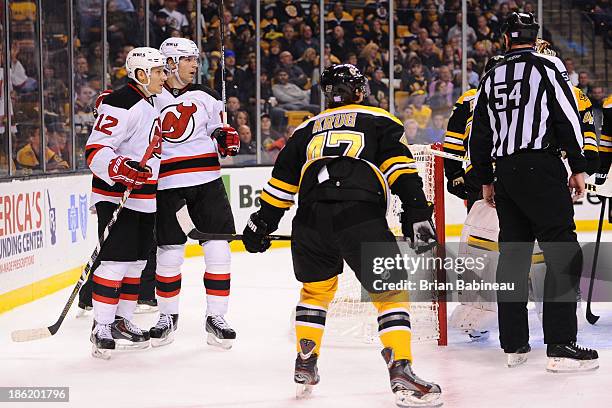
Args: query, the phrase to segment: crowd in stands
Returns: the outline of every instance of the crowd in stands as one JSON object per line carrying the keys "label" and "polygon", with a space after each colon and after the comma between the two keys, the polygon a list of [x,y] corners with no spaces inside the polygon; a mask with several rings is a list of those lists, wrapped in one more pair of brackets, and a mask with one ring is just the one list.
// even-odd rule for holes
{"label": "crowd in stands", "polygon": [[[263,163],[273,163],[296,125],[321,110],[321,93],[318,85],[321,57],[325,67],[339,63],[352,63],[369,78],[370,95],[364,103],[395,112],[404,123],[409,143],[429,143],[442,141],[448,117],[455,101],[462,94],[461,0],[395,0],[395,13],[390,17],[388,0],[326,1],[324,10],[320,10],[318,2],[302,0],[261,0],[261,75],[257,78],[255,0],[225,0],[223,16],[219,15],[218,0],[201,0],[201,55],[198,81],[221,91],[220,49],[219,27],[225,26],[225,73],[228,120],[238,131],[242,143],[239,156],[226,164],[255,164],[258,152]],[[168,37],[185,37],[197,40],[196,0],[106,0],[106,33],[102,32],[102,0],[79,0],[74,2],[73,77],[75,95],[69,95],[66,9],[68,0],[59,0],[44,10],[43,36],[45,41],[43,72],[38,72],[35,22],[36,6],[31,0],[11,1],[11,40],[10,107],[13,127],[6,130],[0,121],[1,143],[6,146],[6,134],[13,134],[13,166],[24,172],[41,168],[41,130],[45,131],[47,169],[85,168],[84,145],[94,123],[93,106],[97,95],[106,87],[114,90],[127,82],[125,59],[130,49],[147,44],[144,26],[148,24],[150,47],[158,47]],[[536,12],[534,0],[485,0],[468,2],[467,53],[467,88],[476,88],[489,58],[501,52],[500,27],[506,15],[515,10]],[[571,81],[586,92],[597,109],[606,96],[605,89],[592,85],[588,72],[576,71],[573,60],[566,59]],[[611,17],[609,0],[584,0],[583,8],[591,10],[597,20],[608,21]],[[44,121],[28,118],[27,114],[40,117],[32,107],[38,103],[41,78],[44,84]],[[256,104],[261,106],[261,147],[256,144]],[[324,17],[324,47],[320,49],[320,15]],[[390,45],[389,17],[394,19],[394,47]],[[0,156],[0,172],[9,165],[4,154]],[[107,56],[103,56],[102,35],[107,35]],[[75,155],[72,154],[71,118],[75,136]],[[261,84],[261,100],[256,100],[256,83]],[[7,114],[1,97],[0,115]],[[70,97],[74,101],[74,111],[69,113]],[[145,21],[145,10],[148,6],[149,21]],[[393,70],[394,82],[388,78]]]}

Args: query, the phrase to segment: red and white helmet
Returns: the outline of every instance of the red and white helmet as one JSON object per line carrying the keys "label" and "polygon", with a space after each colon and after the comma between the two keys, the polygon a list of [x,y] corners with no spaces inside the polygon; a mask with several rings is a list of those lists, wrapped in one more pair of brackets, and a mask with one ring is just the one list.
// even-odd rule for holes
{"label": "red and white helmet", "polygon": [[[149,47],[138,47],[130,51],[127,56],[125,65],[128,77],[135,81],[146,89],[150,82],[151,69],[165,66],[165,58],[159,50]],[[136,76],[136,72],[139,68],[144,71],[148,79],[147,83],[141,83]]]}

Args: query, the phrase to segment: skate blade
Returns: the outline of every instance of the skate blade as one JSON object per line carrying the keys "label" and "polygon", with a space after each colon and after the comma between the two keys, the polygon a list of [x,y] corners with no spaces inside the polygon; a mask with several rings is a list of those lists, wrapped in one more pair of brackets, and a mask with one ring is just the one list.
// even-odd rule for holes
{"label": "skate blade", "polygon": [[395,392],[396,400],[396,406],[404,408],[435,408],[443,406],[443,402],[439,393],[429,393],[419,397],[420,396],[415,395],[413,391],[405,390],[402,390]]}
{"label": "skate blade", "polygon": [[514,368],[524,364],[528,359],[526,352],[525,354],[512,355],[508,355],[507,362],[507,367],[510,368]]}
{"label": "skate blade", "polygon": [[175,334],[171,333],[166,337],[161,339],[156,338],[152,338],[150,339],[151,343],[152,348],[161,347],[167,345],[173,342],[174,340],[174,335]]}
{"label": "skate blade", "polygon": [[158,312],[158,307],[154,306],[144,305],[137,305],[136,309],[134,311],[135,314],[141,314],[154,313]]}
{"label": "skate blade", "polygon": [[149,341],[137,342],[133,342],[128,340],[122,339],[115,339],[116,345],[116,349],[119,350],[140,350],[148,348],[150,346],[150,342]]}
{"label": "skate blade", "polygon": [[303,399],[308,398],[311,396],[314,386],[309,384],[296,384],[296,399]]}
{"label": "skate blade", "polygon": [[87,310],[79,308],[78,309],[75,315],[75,316],[77,319],[88,318],[92,316],[93,315],[93,311],[91,310]]}
{"label": "skate blade", "polygon": [[569,358],[550,358],[549,356],[546,371],[553,373],[566,373],[587,372],[596,370],[599,368],[599,364],[598,359],[592,360],[577,360]]}
{"label": "skate blade", "polygon": [[232,348],[233,342],[234,339],[221,339],[217,338],[214,334],[210,333],[208,333],[207,340],[207,344],[213,346],[220,347],[220,348],[228,350]]}
{"label": "skate blade", "polygon": [[92,345],[92,351],[91,353],[92,357],[105,360],[109,360],[111,357],[111,350],[109,349],[100,349],[94,345]]}

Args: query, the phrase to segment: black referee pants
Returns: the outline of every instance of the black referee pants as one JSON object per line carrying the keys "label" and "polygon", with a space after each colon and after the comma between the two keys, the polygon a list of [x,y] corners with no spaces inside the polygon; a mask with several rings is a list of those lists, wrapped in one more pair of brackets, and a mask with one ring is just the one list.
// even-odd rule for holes
{"label": "black referee pants", "polygon": [[543,251],[547,269],[545,281],[543,313],[544,343],[549,344],[561,344],[575,341],[577,332],[576,303],[577,288],[582,266],[582,254],[575,231],[573,206],[567,184],[567,171],[559,158],[545,152],[526,152],[499,159],[496,164],[495,198],[500,227],[500,254],[497,272],[497,282],[514,282],[514,291],[498,291],[498,315],[501,347],[507,352],[512,352],[529,342],[527,303],[528,297],[528,279],[531,263],[534,242],[536,238]]}

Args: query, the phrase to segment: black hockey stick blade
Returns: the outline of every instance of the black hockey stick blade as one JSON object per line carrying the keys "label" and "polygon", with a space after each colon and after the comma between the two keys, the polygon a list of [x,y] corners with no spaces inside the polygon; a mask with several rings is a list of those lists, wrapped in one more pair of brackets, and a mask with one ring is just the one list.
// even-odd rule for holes
{"label": "black hockey stick blade", "polygon": [[[244,235],[240,234],[235,234],[213,233],[208,233],[202,232],[194,228],[186,235],[190,238],[196,240],[225,240],[229,241],[238,240],[242,240]],[[267,235],[266,238],[272,241],[290,241],[292,236],[285,235]]]}
{"label": "black hockey stick blade", "polygon": [[597,261],[601,239],[604,218],[605,214],[606,204],[607,198],[601,198],[601,203],[601,207],[596,241],[595,246],[593,262],[591,275],[590,279],[588,296],[587,301],[586,319],[592,326],[599,320],[600,316],[594,315],[592,312],[591,308],[593,289],[597,265]]}

